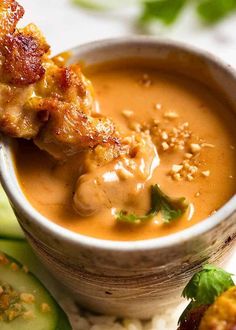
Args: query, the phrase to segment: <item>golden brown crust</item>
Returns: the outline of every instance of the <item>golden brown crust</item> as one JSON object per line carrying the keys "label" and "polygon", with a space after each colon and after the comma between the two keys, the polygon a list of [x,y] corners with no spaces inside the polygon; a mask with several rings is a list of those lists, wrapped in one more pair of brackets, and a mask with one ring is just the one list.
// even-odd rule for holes
{"label": "golden brown crust", "polygon": [[25,35],[22,33],[18,33],[14,34],[7,34],[3,40],[2,54],[4,58],[3,68],[2,68],[5,81],[15,85],[28,85],[36,82],[41,79],[45,72],[42,63],[42,57],[49,49],[46,45],[42,45],[38,39],[31,35]]}
{"label": "golden brown crust", "polygon": [[[117,136],[113,122],[107,118],[93,116],[94,108],[94,95],[92,85],[83,75],[80,68],[77,64],[66,67],[57,64],[55,60],[49,58],[49,47],[41,33],[35,25],[31,24],[20,30],[15,31],[16,23],[23,14],[22,8],[14,1],[4,1],[0,8],[0,19],[5,22],[0,41],[0,55],[1,59],[0,72],[0,107],[0,130],[13,137],[32,138],[39,147],[57,158],[63,158],[81,151],[92,149],[99,145],[110,147],[115,146],[114,154],[118,155],[120,141]],[[6,88],[9,94],[3,93]],[[33,90],[28,91],[28,87]]]}
{"label": "golden brown crust", "polygon": [[33,86],[28,86],[23,88],[7,86],[6,84],[0,84],[0,130],[6,134],[13,137],[20,137],[24,138],[29,139],[38,134],[39,129],[43,123],[37,118],[37,113],[26,107],[25,104],[32,94],[33,92]]}
{"label": "golden brown crust", "polygon": [[24,10],[22,6],[18,4],[15,0],[1,0],[0,7],[0,38],[4,36],[9,33],[13,33],[19,20],[24,14]]}
{"label": "golden brown crust", "polygon": [[59,68],[57,69],[58,73],[58,86],[61,92],[64,93],[71,92],[73,88],[75,95],[81,96],[80,97],[82,98],[86,96],[86,89],[81,78],[82,72],[81,74],[80,68],[78,65],[74,65],[69,67]]}
{"label": "golden brown crust", "polygon": [[39,105],[40,111],[45,111],[49,117],[48,121],[41,130],[40,134],[36,137],[35,142],[40,148],[45,150],[57,158],[59,158],[63,155],[68,156],[87,149],[94,148],[98,145],[102,145],[107,144],[112,145],[119,144],[119,140],[114,136],[115,130],[113,123],[108,118],[93,118],[78,110],[78,108],[72,104],[48,98],[41,101]]}

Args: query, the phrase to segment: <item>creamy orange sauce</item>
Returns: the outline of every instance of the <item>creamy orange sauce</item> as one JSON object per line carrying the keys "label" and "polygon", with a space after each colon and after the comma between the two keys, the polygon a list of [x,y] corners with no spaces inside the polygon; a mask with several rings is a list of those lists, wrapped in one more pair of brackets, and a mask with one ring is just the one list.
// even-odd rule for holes
{"label": "creamy orange sauce", "polygon": [[[83,155],[76,156],[63,163],[58,163],[45,153],[40,151],[30,142],[19,142],[15,154],[15,162],[21,186],[30,203],[41,213],[54,222],[70,230],[89,236],[112,240],[137,240],[163,236],[182,230],[195,224],[207,217],[222,206],[235,193],[236,181],[236,139],[234,130],[235,124],[235,118],[228,107],[210,90],[196,81],[186,77],[143,67],[123,67],[101,66],[86,73],[93,83],[102,114],[112,118],[119,129],[125,134],[129,134],[140,125],[142,130],[152,130],[155,119],[157,136],[152,136],[157,148],[160,164],[156,164],[152,176],[145,184],[142,194],[131,194],[140,180],[121,181],[111,188],[109,192],[117,205],[122,206],[125,194],[131,193],[130,204],[122,207],[139,214],[145,214],[149,208],[150,200],[150,194],[149,187],[153,184],[159,184],[163,191],[173,197],[186,197],[192,205],[183,216],[169,224],[163,224],[159,216],[142,225],[129,225],[117,223],[113,214],[115,210],[108,206],[103,207],[100,211],[87,217],[83,217],[76,212],[73,203],[73,198]],[[173,165],[181,165],[191,152],[197,172],[192,175],[178,178],[171,171]],[[186,134],[184,147],[170,148],[170,134],[171,130],[184,126],[183,134]],[[85,187],[82,192],[87,200],[93,204],[94,192],[94,185]],[[193,144],[200,146],[201,150],[197,152],[192,150]],[[109,170],[114,169],[114,162],[108,166]],[[151,160],[148,155],[146,159]]]}

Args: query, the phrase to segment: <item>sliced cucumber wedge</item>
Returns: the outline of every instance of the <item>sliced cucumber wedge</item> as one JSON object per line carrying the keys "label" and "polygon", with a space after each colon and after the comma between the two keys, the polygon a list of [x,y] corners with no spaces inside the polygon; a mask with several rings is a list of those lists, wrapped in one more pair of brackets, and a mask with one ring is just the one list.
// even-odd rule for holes
{"label": "sliced cucumber wedge", "polygon": [[24,237],[23,233],[20,227],[13,211],[10,205],[7,197],[1,185],[0,186],[0,237],[11,238],[19,239],[23,239]]}
{"label": "sliced cucumber wedge", "polygon": [[32,249],[28,243],[26,241],[22,240],[16,240],[4,239],[0,238],[0,251],[1,251],[12,257],[22,264],[27,266],[31,272],[37,276],[39,279],[42,272],[42,278],[45,272],[43,268],[42,270],[42,266],[38,259],[35,255]]}
{"label": "sliced cucumber wedge", "polygon": [[[72,328],[66,315],[50,294],[37,278],[32,273],[28,272],[27,268],[11,257],[0,251],[0,329],[5,330],[71,330]],[[8,246],[8,249],[13,248]]]}

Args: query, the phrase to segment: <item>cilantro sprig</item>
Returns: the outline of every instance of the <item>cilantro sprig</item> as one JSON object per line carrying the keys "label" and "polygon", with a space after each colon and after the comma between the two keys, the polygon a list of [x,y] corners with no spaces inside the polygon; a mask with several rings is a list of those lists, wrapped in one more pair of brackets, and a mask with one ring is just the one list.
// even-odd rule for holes
{"label": "cilantro sprig", "polygon": [[154,1],[150,0],[149,2],[148,0],[143,2],[143,8],[142,13],[139,20],[143,24],[159,20],[160,21],[166,25],[170,25],[174,23],[178,17],[182,10],[186,4],[187,0],[158,0]]}
{"label": "cilantro sprig", "polygon": [[197,12],[200,18],[207,23],[216,23],[227,16],[235,11],[236,11],[236,0],[201,0],[198,5],[197,8]]}
{"label": "cilantro sprig", "polygon": [[210,305],[214,302],[216,298],[226,291],[231,287],[234,286],[234,282],[232,278],[232,274],[229,273],[220,268],[208,264],[203,266],[202,270],[194,275],[184,289],[182,293],[183,297],[191,300],[189,304],[180,317],[179,322],[182,322],[187,316],[189,311],[195,308],[199,307],[203,305]]}
{"label": "cilantro sprig", "polygon": [[190,5],[194,6],[197,14],[200,20],[208,24],[215,24],[232,13],[236,12],[236,0],[108,0],[70,0],[74,3],[82,7],[93,10],[105,10],[114,9],[123,5],[125,7],[134,4],[141,7],[141,14],[138,20],[142,25],[148,25],[150,22],[159,21],[165,25],[170,25],[174,23],[185,8]]}
{"label": "cilantro sprig", "polygon": [[150,209],[146,215],[140,215],[128,213],[126,211],[122,210],[116,214],[116,221],[136,224],[145,222],[151,219],[156,216],[160,212],[161,212],[163,219],[165,223],[169,223],[174,220],[182,216],[188,207],[188,203],[184,197],[174,199],[168,196],[162,192],[158,185],[152,185],[151,188],[151,205]]}

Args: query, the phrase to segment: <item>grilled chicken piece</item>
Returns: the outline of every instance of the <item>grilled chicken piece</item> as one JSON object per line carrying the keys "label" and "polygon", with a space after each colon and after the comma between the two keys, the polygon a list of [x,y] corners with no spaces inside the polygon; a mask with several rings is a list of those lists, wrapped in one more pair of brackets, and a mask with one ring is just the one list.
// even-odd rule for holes
{"label": "grilled chicken piece", "polygon": [[[103,207],[110,208],[111,204],[120,208],[123,204],[123,192],[119,190],[120,180],[126,181],[129,204],[136,200],[144,184],[150,177],[154,169],[159,163],[158,155],[149,135],[135,134],[127,139],[122,138],[111,120],[98,114],[95,110],[94,92],[90,81],[86,79],[82,73],[79,65],[71,65],[66,67],[62,57],[50,58],[50,48],[42,34],[35,25],[31,24],[20,30],[15,30],[16,24],[25,11],[14,1],[7,0],[0,7],[0,17],[3,23],[0,37],[0,131],[10,136],[18,138],[32,139],[37,146],[57,159],[62,159],[80,152],[87,151],[84,174],[78,180],[74,200],[75,207],[80,215],[87,216],[99,211]],[[114,178],[106,179],[111,171]]]}
{"label": "grilled chicken piece", "polygon": [[199,330],[236,330],[236,286],[234,286],[217,298],[213,305],[211,305],[204,315],[199,326]]}
{"label": "grilled chicken piece", "polygon": [[0,130],[10,136],[30,139],[38,134],[40,128],[43,124],[36,111],[28,106],[29,101],[35,94],[35,88],[34,83],[41,79],[45,72],[42,62],[42,58],[49,52],[49,47],[38,29],[32,23],[25,28],[18,31],[12,34],[8,33],[2,39],[0,43],[0,52],[2,60],[0,66]]}
{"label": "grilled chicken piece", "polygon": [[[127,211],[132,211],[132,207],[135,205],[137,211],[145,209],[149,207],[143,197],[143,191],[145,188],[145,184],[150,178],[153,172],[160,163],[156,148],[152,142],[149,134],[141,133],[136,133],[128,137],[128,141],[123,140],[123,149],[119,150],[121,156],[113,162],[111,160],[115,158],[113,154],[117,149],[111,147],[108,154],[106,148],[99,147],[90,154],[88,154],[85,163],[85,174],[79,177],[76,185],[74,197],[74,206],[78,213],[83,217],[93,215],[99,212],[103,209],[108,209],[115,208],[119,211],[125,205]],[[125,141],[128,144],[125,146]]]}
{"label": "grilled chicken piece", "polygon": [[67,67],[56,58],[50,59],[50,49],[43,36],[36,26],[31,24],[20,30],[15,30],[18,20],[24,15],[24,9],[14,0],[4,0],[0,6],[0,21],[1,25],[0,32],[0,130],[9,136],[29,139],[33,139],[38,146],[56,158],[63,158],[88,149],[101,145],[118,149],[120,143],[119,138],[112,121],[103,117],[94,117],[94,111],[95,103],[92,85],[83,75],[78,64]]}
{"label": "grilled chicken piece", "polygon": [[68,103],[53,99],[46,99],[40,104],[42,116],[50,117],[43,127],[38,135],[34,140],[35,144],[41,149],[46,151],[55,158],[62,158],[62,156],[71,156],[82,151],[95,148],[98,145],[108,145],[110,146],[115,145],[119,146],[120,144],[118,137],[115,137],[115,128],[113,122],[106,118],[94,118],[87,115],[72,103]]}

